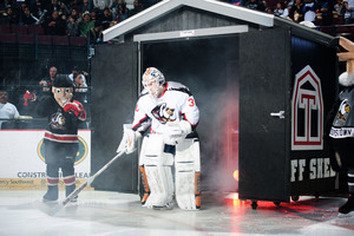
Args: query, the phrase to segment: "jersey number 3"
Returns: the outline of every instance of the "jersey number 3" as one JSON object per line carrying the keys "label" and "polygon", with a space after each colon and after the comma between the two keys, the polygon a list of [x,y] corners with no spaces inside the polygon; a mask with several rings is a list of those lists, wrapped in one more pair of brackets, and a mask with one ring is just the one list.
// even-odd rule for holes
{"label": "jersey number 3", "polygon": [[191,108],[192,107],[195,105],[195,102],[193,98],[189,98],[188,100],[188,104]]}

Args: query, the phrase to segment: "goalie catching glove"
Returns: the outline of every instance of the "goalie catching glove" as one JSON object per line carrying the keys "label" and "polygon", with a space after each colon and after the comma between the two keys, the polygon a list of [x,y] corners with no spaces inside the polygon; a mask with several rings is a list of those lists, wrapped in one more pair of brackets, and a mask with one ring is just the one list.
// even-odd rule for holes
{"label": "goalie catching glove", "polygon": [[123,127],[123,137],[116,151],[117,153],[121,152],[125,152],[127,154],[133,153],[137,148],[137,143],[141,136],[140,132],[136,131],[133,131],[130,124],[124,124]]}
{"label": "goalie catching glove", "polygon": [[164,143],[171,145],[176,145],[180,139],[184,138],[185,136],[191,132],[191,126],[189,122],[184,120],[182,120],[178,122],[170,122],[165,124],[162,128],[161,127],[164,138]]}

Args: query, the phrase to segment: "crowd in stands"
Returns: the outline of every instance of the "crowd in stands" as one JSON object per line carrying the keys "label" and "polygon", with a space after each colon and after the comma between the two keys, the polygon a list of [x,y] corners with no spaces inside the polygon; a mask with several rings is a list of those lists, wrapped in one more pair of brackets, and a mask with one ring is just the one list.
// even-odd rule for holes
{"label": "crowd in stands", "polygon": [[227,0],[225,1],[235,5],[238,5],[255,10],[261,11],[299,23],[304,22],[312,22],[313,26],[327,26],[337,24],[350,24],[354,22],[354,0],[243,0],[245,1],[237,0]]}
{"label": "crowd in stands", "polygon": [[[155,4],[162,0],[131,0],[128,8],[126,0],[0,0],[0,24],[33,25],[41,25],[46,35],[63,35],[88,37],[91,43],[100,43],[101,39],[102,31]],[[220,1],[275,15],[298,23],[305,21],[312,22],[314,26],[326,26],[336,24],[351,24],[354,20],[354,0],[220,0]]]}
{"label": "crowd in stands", "polygon": [[[103,30],[122,21],[135,14],[141,11],[147,7],[158,1],[151,1],[137,0],[133,1],[132,7],[128,8],[125,0],[104,1],[84,0],[0,0],[0,24],[33,25],[41,25],[46,35],[63,35],[89,37],[93,43],[99,43],[101,39],[101,34]],[[102,4],[102,2],[107,4]]]}

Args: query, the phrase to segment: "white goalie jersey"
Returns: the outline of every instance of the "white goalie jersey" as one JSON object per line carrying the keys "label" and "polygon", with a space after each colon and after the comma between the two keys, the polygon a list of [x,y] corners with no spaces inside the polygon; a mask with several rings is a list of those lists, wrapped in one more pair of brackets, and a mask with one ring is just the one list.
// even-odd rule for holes
{"label": "white goalie jersey", "polygon": [[180,83],[168,81],[166,84],[162,95],[158,98],[151,96],[144,88],[138,100],[135,111],[133,124],[132,125],[132,129],[141,133],[143,133],[150,128],[150,133],[162,133],[164,126],[170,122],[178,122],[182,120],[188,121],[193,130],[199,122],[199,110],[192,95],[187,87]]}

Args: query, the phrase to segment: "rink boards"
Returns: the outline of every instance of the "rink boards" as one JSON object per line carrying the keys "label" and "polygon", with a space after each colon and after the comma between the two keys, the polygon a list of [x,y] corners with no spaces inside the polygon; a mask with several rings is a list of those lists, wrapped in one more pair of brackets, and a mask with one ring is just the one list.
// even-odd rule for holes
{"label": "rink boards", "polygon": [[[44,130],[0,130],[0,140],[1,144],[0,151],[0,162],[3,167],[0,173],[0,189],[41,189],[46,187],[45,163],[43,153],[43,144]],[[91,143],[91,130],[79,130],[79,150],[76,157],[75,166],[75,173],[78,183],[83,181],[90,176],[90,163],[91,155],[90,151]],[[59,184],[63,187],[63,182]]]}

